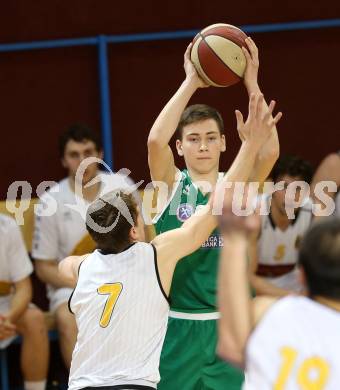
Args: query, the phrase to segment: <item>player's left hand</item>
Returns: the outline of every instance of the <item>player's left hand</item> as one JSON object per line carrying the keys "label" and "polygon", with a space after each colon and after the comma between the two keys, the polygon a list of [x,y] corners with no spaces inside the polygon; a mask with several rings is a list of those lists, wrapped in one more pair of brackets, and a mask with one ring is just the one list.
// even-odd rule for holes
{"label": "player's left hand", "polygon": [[259,93],[260,91],[258,84],[258,76],[259,62],[258,49],[254,41],[248,36],[245,41],[247,48],[243,47],[242,46],[242,50],[245,56],[247,64],[244,76],[244,83],[247,89],[249,94],[254,93]]}
{"label": "player's left hand", "polygon": [[0,315],[0,340],[3,340],[16,335],[16,326],[4,315]]}
{"label": "player's left hand", "polygon": [[239,110],[235,111],[237,122],[237,130],[242,141],[251,143],[259,149],[262,147],[270,135],[273,127],[278,123],[282,116],[281,111],[273,118],[272,114],[275,106],[275,101],[271,101],[268,110],[264,104],[264,98],[262,94],[256,94],[252,93],[249,100],[248,116],[245,123],[242,114]]}

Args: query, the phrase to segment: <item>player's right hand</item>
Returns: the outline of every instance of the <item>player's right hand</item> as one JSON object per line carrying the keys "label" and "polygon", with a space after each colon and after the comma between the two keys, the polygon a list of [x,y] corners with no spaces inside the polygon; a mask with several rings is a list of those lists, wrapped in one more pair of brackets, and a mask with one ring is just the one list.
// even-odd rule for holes
{"label": "player's right hand", "polygon": [[186,76],[186,79],[195,84],[196,88],[205,88],[210,86],[204,82],[199,76],[190,58],[191,49],[192,47],[192,43],[190,43],[187,48],[184,55],[184,68]]}

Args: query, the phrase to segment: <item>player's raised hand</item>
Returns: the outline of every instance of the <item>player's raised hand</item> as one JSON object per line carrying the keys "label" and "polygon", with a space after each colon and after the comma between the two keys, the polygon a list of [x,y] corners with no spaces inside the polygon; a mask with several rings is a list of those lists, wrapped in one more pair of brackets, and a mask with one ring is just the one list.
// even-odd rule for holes
{"label": "player's raised hand", "polygon": [[186,79],[190,80],[190,82],[194,83],[197,88],[205,88],[210,86],[204,82],[199,76],[190,58],[191,49],[192,47],[192,43],[190,43],[187,48],[184,55],[184,68],[186,76]]}
{"label": "player's raised hand", "polygon": [[237,110],[235,112],[237,123],[237,129],[240,137],[243,142],[246,141],[259,148],[264,144],[271,134],[272,130],[282,117],[282,112],[279,112],[274,118],[272,115],[276,102],[272,100],[268,108],[264,103],[264,98],[262,94],[256,94],[252,93],[249,100],[249,110],[246,122],[245,123],[241,112]]}
{"label": "player's raised hand", "polygon": [[243,47],[242,46],[242,50],[245,56],[247,64],[244,76],[244,83],[247,89],[249,94],[254,93],[260,93],[260,90],[258,84],[259,57],[258,53],[258,49],[256,45],[253,40],[248,36],[245,41],[247,48]]}

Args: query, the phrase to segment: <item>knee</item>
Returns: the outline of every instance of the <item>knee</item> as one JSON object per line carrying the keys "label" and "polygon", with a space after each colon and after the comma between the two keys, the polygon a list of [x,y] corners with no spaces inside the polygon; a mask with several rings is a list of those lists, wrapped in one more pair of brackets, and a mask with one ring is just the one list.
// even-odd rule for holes
{"label": "knee", "polygon": [[36,308],[28,308],[24,313],[18,323],[18,331],[24,335],[29,334],[38,334],[40,335],[47,332],[46,324],[44,315],[42,311]]}

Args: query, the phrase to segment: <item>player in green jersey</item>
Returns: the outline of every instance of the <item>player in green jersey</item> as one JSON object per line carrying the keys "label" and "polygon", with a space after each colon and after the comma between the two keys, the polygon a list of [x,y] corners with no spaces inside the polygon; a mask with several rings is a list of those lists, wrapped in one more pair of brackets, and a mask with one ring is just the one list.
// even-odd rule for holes
{"label": "player in green jersey", "polygon": [[[166,183],[169,189],[167,201],[159,215],[155,219],[157,234],[178,227],[195,211],[196,207],[207,203],[209,192],[215,185],[219,177],[219,161],[221,152],[225,152],[226,146],[222,118],[216,110],[205,105],[197,105],[185,108],[195,91],[206,86],[197,74],[189,58],[190,44],[184,56],[185,80],[157,118],[150,132],[148,140],[149,165],[152,180]],[[219,359],[215,352],[217,339],[216,320],[219,315],[216,308],[216,277],[219,249],[223,244],[218,232],[214,231],[204,245],[193,254],[181,260],[176,267],[170,295],[172,303],[167,334],[161,357],[160,370],[161,375],[160,390],[232,390],[240,389],[243,381],[243,373]],[[279,143],[275,125],[281,116],[280,112],[274,119],[269,115],[270,120],[273,125],[267,138],[259,136],[265,124],[257,122],[255,132],[254,123],[250,126],[249,117],[245,123],[240,112],[236,110],[237,127],[242,143],[238,154],[223,180],[232,182],[263,181],[269,173],[279,154]],[[259,98],[261,110],[271,113],[275,103],[271,102],[269,109],[262,96],[257,82],[258,64],[258,52],[255,44],[249,37],[246,41],[249,50],[244,49],[247,65],[244,82],[250,97],[249,112]],[[181,172],[175,167],[173,154],[168,143],[177,129],[176,152],[184,158],[187,169]]]}

